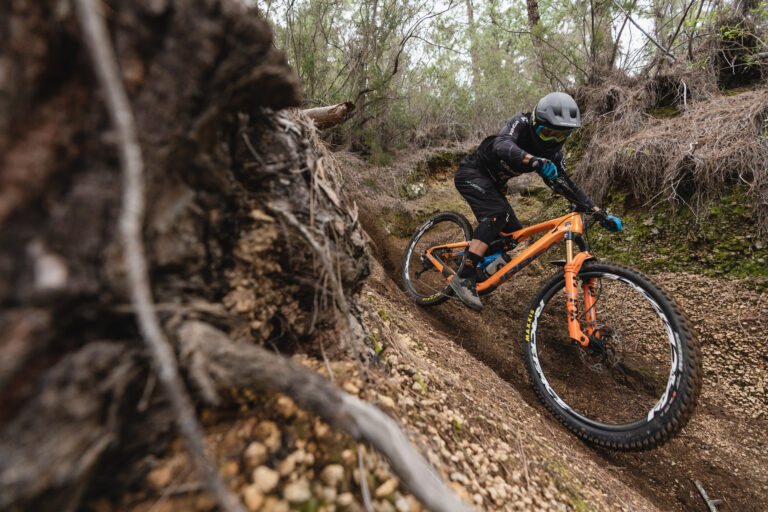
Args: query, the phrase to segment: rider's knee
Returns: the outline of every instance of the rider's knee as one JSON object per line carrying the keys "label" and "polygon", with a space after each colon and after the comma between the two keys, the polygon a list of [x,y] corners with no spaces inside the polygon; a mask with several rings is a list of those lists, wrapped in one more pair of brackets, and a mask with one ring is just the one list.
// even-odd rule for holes
{"label": "rider's knee", "polygon": [[509,224],[509,217],[506,212],[498,212],[500,213],[488,216],[480,220],[473,237],[487,244],[489,244],[496,239],[503,228]]}

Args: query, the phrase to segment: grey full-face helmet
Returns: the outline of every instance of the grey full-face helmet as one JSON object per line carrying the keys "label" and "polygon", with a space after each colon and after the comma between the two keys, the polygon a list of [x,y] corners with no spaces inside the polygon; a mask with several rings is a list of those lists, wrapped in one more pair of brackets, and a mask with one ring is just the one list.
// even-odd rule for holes
{"label": "grey full-face helmet", "polygon": [[532,116],[532,129],[539,143],[549,146],[561,146],[573,130],[581,126],[581,117],[579,109],[575,101],[570,95],[560,92],[554,92],[545,96],[537,103]]}

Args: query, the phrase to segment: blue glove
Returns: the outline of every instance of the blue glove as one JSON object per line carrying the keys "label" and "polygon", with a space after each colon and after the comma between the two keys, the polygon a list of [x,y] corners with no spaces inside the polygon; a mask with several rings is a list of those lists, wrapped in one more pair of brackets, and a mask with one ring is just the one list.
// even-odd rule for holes
{"label": "blue glove", "polygon": [[533,156],[530,160],[529,164],[531,168],[539,174],[543,179],[548,180],[554,180],[557,176],[557,169],[554,163],[547,159]]}
{"label": "blue glove", "polygon": [[609,231],[621,231],[623,228],[623,224],[620,218],[615,216],[609,215],[603,210],[599,210],[594,214],[600,221],[602,227]]}

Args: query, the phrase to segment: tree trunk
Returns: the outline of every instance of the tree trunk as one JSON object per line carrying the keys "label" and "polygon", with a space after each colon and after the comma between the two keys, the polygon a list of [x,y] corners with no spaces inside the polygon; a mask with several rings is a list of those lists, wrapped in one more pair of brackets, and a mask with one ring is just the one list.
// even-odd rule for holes
{"label": "tree trunk", "polygon": [[[143,231],[157,312],[167,327],[185,319],[206,318],[239,343],[259,344],[269,340],[285,352],[301,347],[310,354],[329,330],[338,342],[326,352],[361,351],[349,331],[349,303],[368,272],[364,235],[334,173],[312,136],[314,128],[306,118],[274,111],[300,103],[299,84],[280,53],[272,47],[269,27],[238,2],[139,2],[111,0],[106,11],[135,118],[146,169],[147,214]],[[163,449],[174,428],[164,395],[148,383],[149,367],[131,309],[117,221],[123,185],[105,109],[72,10],[60,10],[58,0],[40,0],[33,9],[24,1],[0,2],[0,18],[14,23],[0,23],[0,62],[5,63],[0,108],[0,325],[0,510],[75,510],[92,489],[105,488],[118,493],[144,476],[146,454]],[[288,226],[271,205],[280,203],[300,227]],[[327,264],[318,265],[320,249]]]}
{"label": "tree trunk", "polygon": [[537,0],[526,0],[527,8],[528,23],[531,28],[537,26],[540,20],[539,9]]}
{"label": "tree trunk", "polygon": [[480,86],[480,73],[479,68],[477,42],[472,2],[471,0],[466,0],[466,4],[468,25],[468,29],[467,34],[469,38],[470,46],[469,50],[470,54],[472,68],[473,84],[476,88]]}

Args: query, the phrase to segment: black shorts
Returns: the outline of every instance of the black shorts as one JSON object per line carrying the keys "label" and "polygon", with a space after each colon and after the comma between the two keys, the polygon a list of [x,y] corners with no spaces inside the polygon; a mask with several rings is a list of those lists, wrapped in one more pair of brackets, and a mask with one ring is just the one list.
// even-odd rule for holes
{"label": "black shorts", "polygon": [[455,174],[454,181],[456,188],[469,204],[478,222],[478,227],[475,237],[486,243],[490,243],[497,237],[499,232],[510,232],[520,230],[522,226],[516,217],[512,208],[505,196],[497,187],[488,174],[478,168],[461,165]]}

